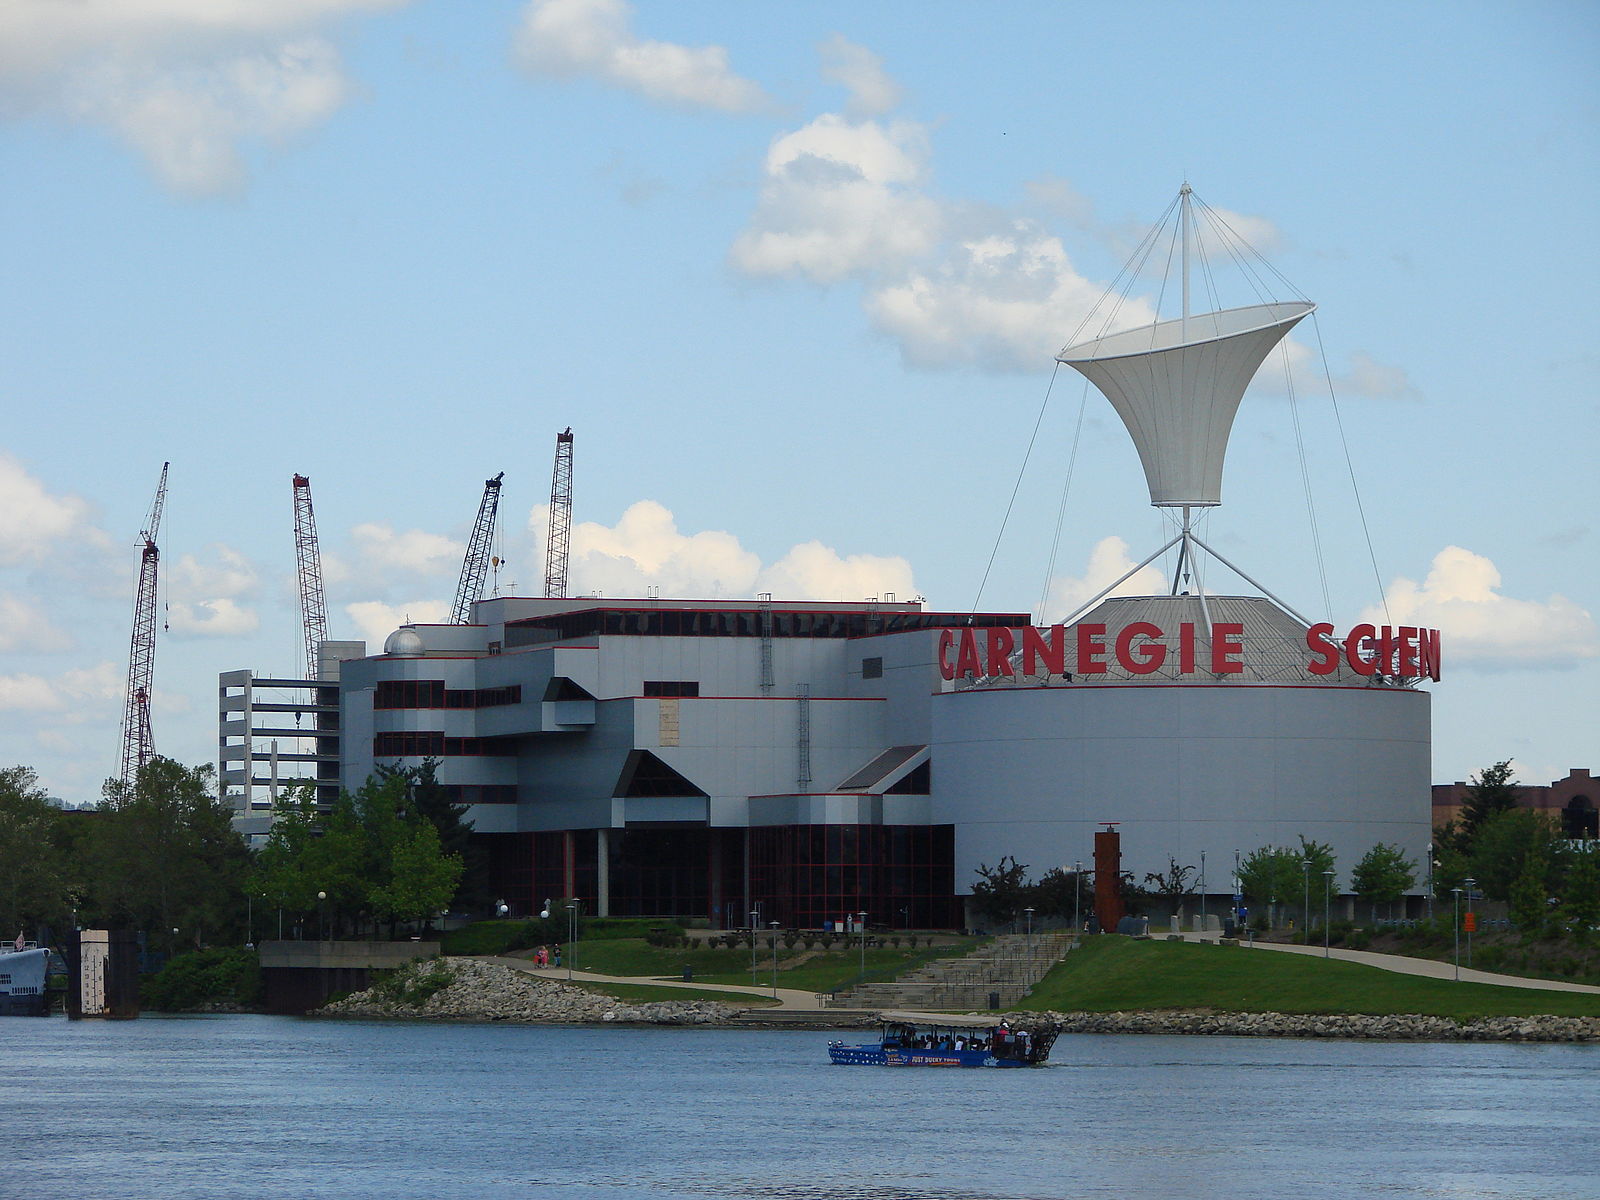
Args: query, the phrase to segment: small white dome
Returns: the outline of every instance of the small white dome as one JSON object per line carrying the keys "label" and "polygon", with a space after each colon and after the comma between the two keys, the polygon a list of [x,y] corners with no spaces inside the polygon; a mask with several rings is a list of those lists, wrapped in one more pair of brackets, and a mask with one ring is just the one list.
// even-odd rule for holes
{"label": "small white dome", "polygon": [[387,638],[384,645],[384,653],[389,656],[410,657],[422,655],[425,649],[423,640],[413,627],[405,626],[398,629]]}

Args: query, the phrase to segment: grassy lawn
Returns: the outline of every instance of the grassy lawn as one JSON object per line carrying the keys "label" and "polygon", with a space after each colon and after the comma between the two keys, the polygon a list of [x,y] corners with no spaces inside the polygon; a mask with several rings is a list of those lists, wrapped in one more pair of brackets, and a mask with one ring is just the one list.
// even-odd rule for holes
{"label": "grassy lawn", "polygon": [[1052,970],[1017,1007],[1066,1011],[1128,1011],[1190,1008],[1248,1012],[1389,1014],[1396,1013],[1445,1016],[1458,1019],[1510,1015],[1600,1015],[1600,996],[1502,987],[1408,976],[1347,962],[1265,950],[1104,937],[1091,939]]}
{"label": "grassy lawn", "polygon": [[715,1001],[742,1008],[772,1006],[778,1002],[767,996],[693,988],[669,987],[644,984],[605,984],[575,980],[572,986],[630,1003],[647,1003],[661,1001]]}
{"label": "grassy lawn", "polygon": [[[711,984],[752,984],[750,950],[700,947],[690,949],[653,947],[641,939],[619,939],[579,944],[576,964],[579,969],[614,975],[680,978],[685,966],[691,967],[695,981]],[[806,952],[798,949],[790,951],[778,946],[778,987],[813,992],[830,991],[856,978],[861,968],[860,950],[837,948],[796,963]],[[937,958],[967,953],[976,942],[967,938],[957,944],[909,949],[867,949],[864,961],[868,972],[900,973]],[[757,947],[755,985],[767,985],[772,979],[772,950]]]}

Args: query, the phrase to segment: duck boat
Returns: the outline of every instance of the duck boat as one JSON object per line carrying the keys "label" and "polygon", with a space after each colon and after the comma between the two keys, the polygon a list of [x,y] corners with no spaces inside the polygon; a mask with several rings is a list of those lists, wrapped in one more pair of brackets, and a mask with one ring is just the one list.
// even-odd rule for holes
{"label": "duck boat", "polygon": [[1042,1065],[1048,1057],[1058,1031],[1051,1026],[992,1017],[889,1011],[880,1013],[881,1035],[877,1043],[851,1045],[837,1040],[829,1043],[830,1060],[837,1065],[922,1066],[943,1067],[1025,1067]]}

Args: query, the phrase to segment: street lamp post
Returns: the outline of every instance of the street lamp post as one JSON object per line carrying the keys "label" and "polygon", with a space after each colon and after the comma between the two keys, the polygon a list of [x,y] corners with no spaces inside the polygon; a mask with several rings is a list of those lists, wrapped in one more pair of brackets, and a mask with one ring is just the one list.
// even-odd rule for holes
{"label": "street lamp post", "polygon": [[1081,936],[1080,908],[1081,904],[1081,879],[1082,867],[1081,860],[1075,860],[1074,865],[1075,894],[1074,901],[1074,931],[1075,935]]}
{"label": "street lamp post", "polygon": [[569,915],[569,939],[566,950],[567,968],[567,976],[570,983],[573,977],[574,961],[576,953],[576,915],[579,903],[574,899],[566,905]]}
{"label": "street lamp post", "polygon": [[1309,868],[1311,864],[1309,859],[1301,859],[1303,878],[1303,901],[1302,922],[1305,927],[1302,932],[1301,944],[1309,944]]}
{"label": "street lamp post", "polygon": [[858,927],[861,936],[860,945],[860,972],[863,978],[865,974],[864,957],[866,945],[866,922],[868,914],[865,910],[857,913],[858,919]]}
{"label": "street lamp post", "polygon": [[1199,883],[1201,908],[1200,925],[1200,931],[1202,935],[1207,932],[1206,893],[1206,852],[1202,850],[1200,856],[1200,872]]}
{"label": "street lamp post", "polygon": [[1026,915],[1027,925],[1027,944],[1031,954],[1033,944],[1032,933],[1032,921],[1035,910],[1032,906],[1023,909]]}
{"label": "street lamp post", "polygon": [[1327,869],[1323,872],[1325,881],[1324,928],[1324,942],[1325,958],[1331,957],[1329,938],[1331,881],[1335,871],[1331,869]]}
{"label": "street lamp post", "polygon": [[327,897],[326,891],[319,891],[317,894],[319,909],[319,926],[322,940],[326,940],[326,916],[324,903]]}
{"label": "street lamp post", "polygon": [[1466,889],[1467,909],[1467,946],[1466,965],[1470,971],[1472,964],[1472,938],[1475,921],[1473,903],[1475,896],[1476,880],[1469,877],[1463,881]]}
{"label": "street lamp post", "polygon": [[1434,868],[1438,865],[1433,857],[1434,845],[1430,841],[1427,845],[1427,870],[1426,891],[1427,919],[1431,922],[1433,918],[1434,888]]}
{"label": "street lamp post", "polygon": [[780,923],[776,921],[770,922],[772,959],[772,998],[777,999],[777,973],[778,967],[777,940],[777,933]]}
{"label": "street lamp post", "polygon": [[757,925],[759,918],[759,910],[752,910],[749,915],[750,919],[751,964],[752,978],[752,985],[756,983],[757,973]]}
{"label": "street lamp post", "polygon": [[1451,889],[1453,896],[1453,947],[1454,977],[1456,981],[1460,981],[1460,897],[1462,889],[1458,886]]}

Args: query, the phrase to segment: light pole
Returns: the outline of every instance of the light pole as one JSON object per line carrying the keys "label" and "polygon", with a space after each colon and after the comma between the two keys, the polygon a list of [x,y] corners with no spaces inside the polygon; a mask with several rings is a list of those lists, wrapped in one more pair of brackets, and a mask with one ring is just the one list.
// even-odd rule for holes
{"label": "light pole", "polygon": [[1031,955],[1033,942],[1032,937],[1032,921],[1035,910],[1032,906],[1023,909],[1026,915],[1027,925],[1027,944]]}
{"label": "light pole", "polygon": [[1311,864],[1309,859],[1302,859],[1301,863],[1303,875],[1303,903],[1302,922],[1305,927],[1302,933],[1301,944],[1309,944],[1309,869]]}
{"label": "light pole", "polygon": [[1080,908],[1081,904],[1081,879],[1082,867],[1081,860],[1075,860],[1074,865],[1075,894],[1074,915],[1074,929],[1075,935],[1081,936]]}
{"label": "light pole", "polygon": [[1463,881],[1466,889],[1467,909],[1467,948],[1466,965],[1470,971],[1472,964],[1472,935],[1474,931],[1475,919],[1473,904],[1476,885],[1477,880],[1470,877]]}
{"label": "light pole", "polygon": [[1241,921],[1240,912],[1242,904],[1242,882],[1240,878],[1240,851],[1236,848],[1234,852],[1234,867],[1233,880],[1234,894],[1232,911],[1237,933],[1237,928]]}
{"label": "light pole", "polygon": [[1329,924],[1331,881],[1335,871],[1331,869],[1325,869],[1323,873],[1325,880],[1324,929],[1324,942],[1325,958],[1331,957],[1329,946]]}
{"label": "light pole", "polygon": [[752,985],[755,985],[757,977],[757,941],[756,934],[759,917],[759,910],[752,910],[749,915],[750,921],[751,964],[752,978]]}
{"label": "light pole", "polygon": [[1434,887],[1434,869],[1438,865],[1433,856],[1435,846],[1430,841],[1427,845],[1427,885],[1426,890],[1427,918],[1430,923],[1433,919]]}
{"label": "light pole", "polygon": [[861,936],[860,945],[860,972],[863,979],[865,974],[864,957],[866,945],[866,928],[867,912],[862,911],[857,914],[858,918],[858,927]]}
{"label": "light pole", "polygon": [[1462,889],[1458,886],[1451,889],[1453,896],[1453,923],[1454,945],[1453,953],[1454,971],[1454,977],[1456,981],[1460,981],[1460,897]]}
{"label": "light pole", "polygon": [[1206,852],[1202,850],[1200,856],[1200,876],[1199,883],[1201,908],[1200,929],[1202,936],[1207,932],[1206,893]]}
{"label": "light pole", "polygon": [[507,905],[503,900],[497,904],[496,912],[498,916],[503,919],[507,916],[509,910]]}
{"label": "light pole", "polygon": [[780,923],[776,921],[770,922],[772,959],[772,990],[773,998],[777,999],[777,975],[778,965],[777,942],[777,933]]}
{"label": "light pole", "polygon": [[569,915],[569,940],[567,946],[567,974],[569,982],[572,980],[576,950],[576,915],[578,907],[578,903],[575,899],[566,905]]}
{"label": "light pole", "polygon": [[317,894],[319,909],[319,924],[322,940],[326,940],[326,916],[324,903],[327,897],[326,891],[319,891]]}

